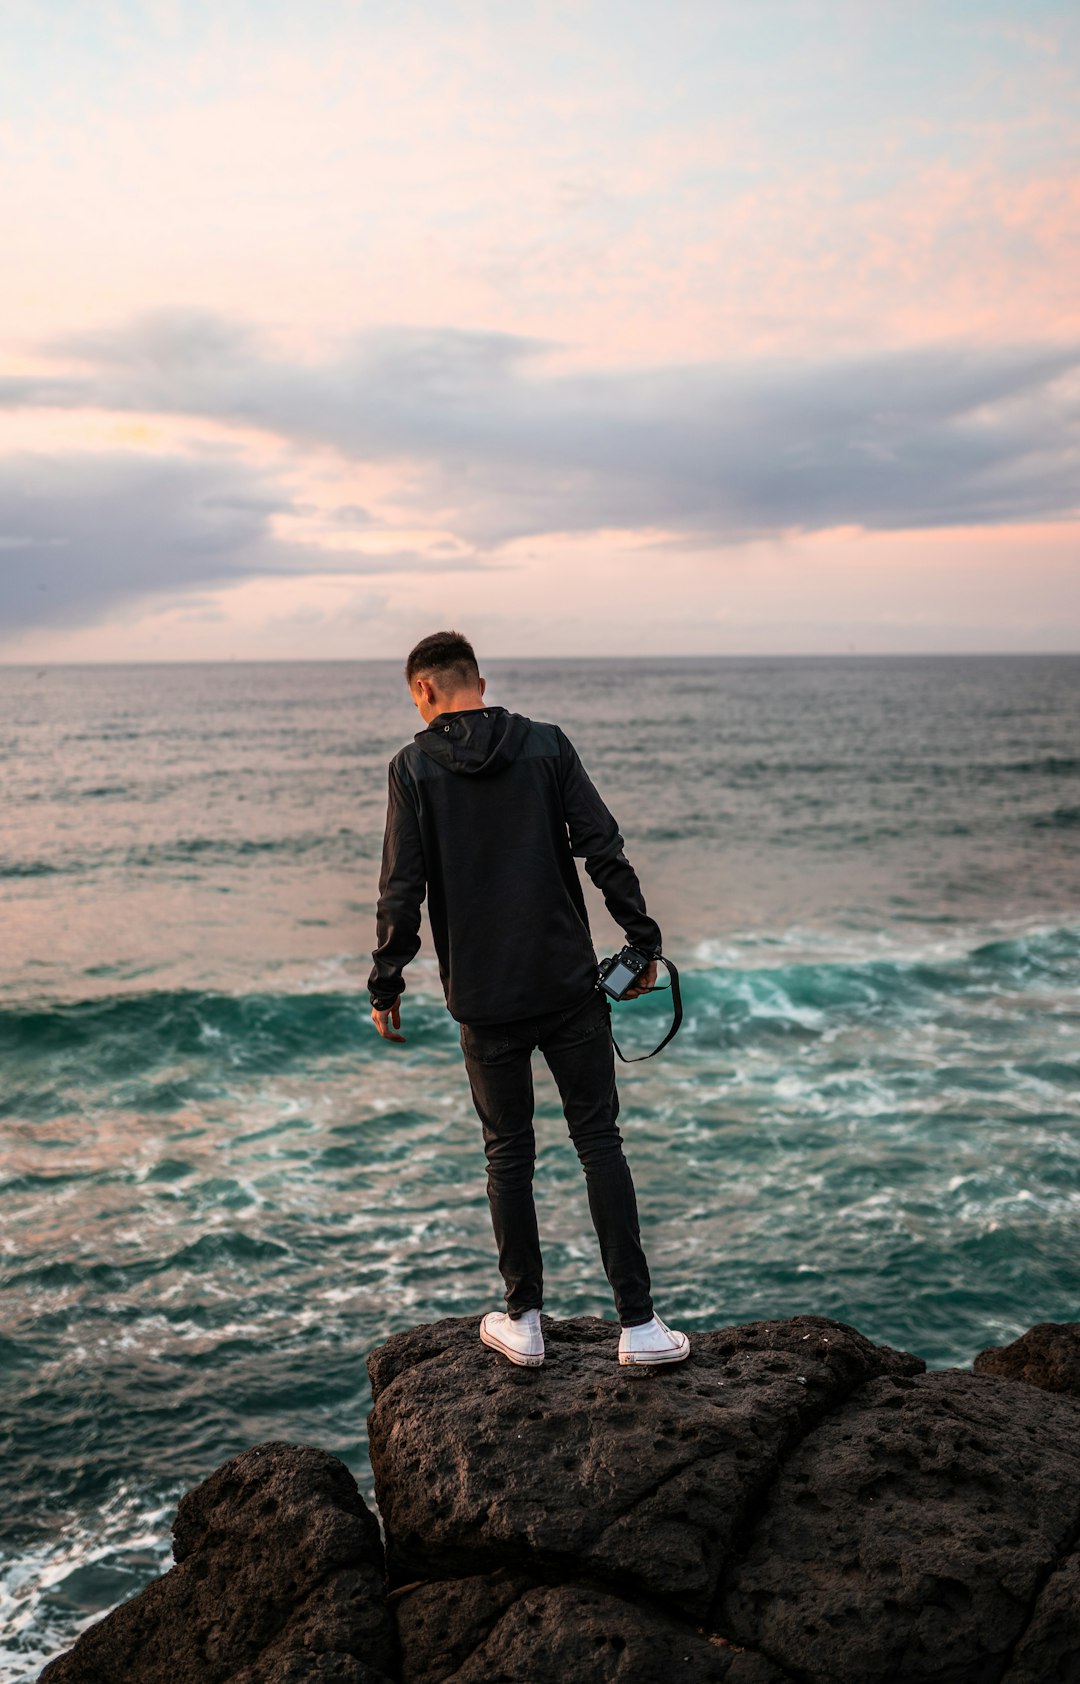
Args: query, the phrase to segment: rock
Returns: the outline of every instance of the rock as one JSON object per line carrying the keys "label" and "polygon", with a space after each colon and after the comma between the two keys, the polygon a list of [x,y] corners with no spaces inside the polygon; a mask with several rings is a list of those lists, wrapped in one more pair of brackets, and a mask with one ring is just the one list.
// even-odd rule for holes
{"label": "rock", "polygon": [[371,1453],[388,1552],[345,1464],[313,1448],[269,1442],[236,1456],[180,1500],[173,1529],[175,1565],[44,1669],[45,1684],[602,1684],[1080,1684],[1080,1400],[986,1371],[999,1358],[1008,1374],[1038,1373],[1066,1391],[1077,1328],[1037,1328],[1003,1352],[983,1352],[975,1372],[937,1371],[827,1318],[805,1316],[693,1334],[691,1359],[677,1367],[635,1370],[616,1364],[618,1327],[593,1319],[544,1323],[548,1357],[541,1369],[517,1368],[479,1342],[477,1317],[448,1320],[396,1336],[372,1355]]}
{"label": "rock", "polygon": [[786,1684],[789,1676],[759,1655],[746,1653],[718,1637],[705,1634],[651,1607],[631,1603],[591,1584],[540,1585],[520,1576],[496,1574],[486,1577],[428,1583],[406,1593],[396,1605],[403,1655],[403,1684],[578,1684],[645,1684],[651,1680],[679,1684]]}
{"label": "rock", "polygon": [[[819,1426],[784,1463],[711,1617],[716,1629],[764,1651],[802,1678],[848,1684],[893,1680],[981,1684],[1000,1678],[1029,1621],[1034,1598],[1075,1543],[1080,1515],[1080,1403],[957,1371],[944,1371],[907,1378],[893,1376],[868,1384]],[[1072,1643],[1080,1638],[1080,1607],[1072,1603]],[[1042,1679],[1077,1676],[1047,1670]]]}
{"label": "rock", "polygon": [[403,1657],[403,1678],[414,1684],[437,1684],[453,1675],[483,1645],[502,1616],[522,1596],[535,1586],[529,1576],[502,1571],[450,1580],[421,1581],[390,1595]]}
{"label": "rock", "polygon": [[1080,1398],[1080,1323],[1038,1323],[1008,1346],[987,1348],[976,1356],[973,1366],[976,1374],[991,1375],[1022,1381],[1044,1390]]}
{"label": "rock", "polygon": [[1001,1680],[1004,1684],[1080,1684],[1080,1555],[1074,1550],[1047,1579],[1036,1601],[1029,1623],[1014,1651],[1012,1660]]}
{"label": "rock", "polygon": [[957,1369],[928,1374],[919,1359],[870,1343],[852,1327],[815,1316],[694,1334],[691,1359],[678,1367],[633,1371],[616,1364],[617,1327],[593,1320],[544,1324],[548,1358],[541,1369],[514,1368],[478,1342],[476,1318],[443,1322],[398,1336],[372,1356],[371,1446],[406,1684],[579,1683],[667,1684],[676,1677],[746,1684],[1080,1684],[1080,1401]]}
{"label": "rock", "polygon": [[476,1574],[508,1566],[544,1576],[592,1574],[627,1591],[664,1597],[682,1617],[705,1615],[755,1505],[794,1446],[857,1387],[882,1374],[918,1374],[922,1361],[874,1344],[845,1324],[808,1316],[694,1335],[692,1358],[675,1368],[634,1370],[616,1364],[617,1327],[594,1318],[544,1323],[547,1359],[540,1369],[516,1368],[478,1342],[476,1317],[447,1321],[393,1338],[369,1362],[375,1404],[368,1423],[377,1497],[386,1528],[390,1582]]}
{"label": "rock", "polygon": [[251,1448],[224,1464],[180,1500],[173,1528],[175,1566],[81,1635],[72,1649],[45,1666],[40,1684],[313,1684],[384,1684],[398,1675],[396,1641],[385,1603],[382,1550],[377,1521],[363,1502],[351,1473],[339,1459],[316,1448],[271,1441]]}

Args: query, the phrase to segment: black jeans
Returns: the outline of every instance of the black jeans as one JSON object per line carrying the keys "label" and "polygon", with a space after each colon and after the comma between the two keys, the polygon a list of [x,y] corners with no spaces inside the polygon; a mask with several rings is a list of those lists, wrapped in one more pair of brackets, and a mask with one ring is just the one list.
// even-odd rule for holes
{"label": "black jeans", "polygon": [[481,1121],[488,1167],[487,1190],[508,1311],[512,1317],[542,1305],[542,1262],[532,1184],[535,1157],[534,1104],[531,1053],[538,1046],[557,1084],[569,1130],[586,1178],[590,1211],[621,1326],[641,1325],[653,1317],[649,1273],[640,1238],[635,1192],[616,1120],[619,1110],[607,996],[594,989],[584,1002],[537,1017],[498,1024],[460,1025],[460,1039],[476,1110]]}

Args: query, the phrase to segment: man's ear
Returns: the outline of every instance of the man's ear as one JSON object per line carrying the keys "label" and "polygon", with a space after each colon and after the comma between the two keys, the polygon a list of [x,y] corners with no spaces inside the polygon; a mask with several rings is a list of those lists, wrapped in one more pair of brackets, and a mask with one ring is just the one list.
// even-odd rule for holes
{"label": "man's ear", "polygon": [[486,680],[482,675],[479,679],[478,684],[479,694],[483,697],[486,690]]}

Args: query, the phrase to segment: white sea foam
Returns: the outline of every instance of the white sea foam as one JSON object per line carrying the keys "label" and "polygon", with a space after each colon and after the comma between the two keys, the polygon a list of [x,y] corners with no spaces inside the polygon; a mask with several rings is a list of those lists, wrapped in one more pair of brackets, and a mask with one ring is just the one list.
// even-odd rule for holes
{"label": "white sea foam", "polygon": [[914,937],[885,926],[850,932],[836,928],[822,929],[792,924],[782,930],[765,934],[754,930],[735,932],[722,938],[703,937],[691,950],[693,968],[725,968],[735,970],[751,970],[795,963],[861,965],[883,960],[905,964],[948,963],[968,958],[973,949],[995,942],[1026,944],[1055,934],[1060,926],[1041,917],[989,920],[953,928],[946,934]]}
{"label": "white sea foam", "polygon": [[[0,1554],[0,1677],[8,1684],[34,1684],[46,1663],[71,1647],[79,1633],[171,1565],[170,1529],[180,1491],[168,1502],[153,1502],[122,1484],[107,1504],[94,1514],[60,1523],[55,1537],[46,1544]],[[100,1600],[110,1585],[116,1590],[112,1599]]]}

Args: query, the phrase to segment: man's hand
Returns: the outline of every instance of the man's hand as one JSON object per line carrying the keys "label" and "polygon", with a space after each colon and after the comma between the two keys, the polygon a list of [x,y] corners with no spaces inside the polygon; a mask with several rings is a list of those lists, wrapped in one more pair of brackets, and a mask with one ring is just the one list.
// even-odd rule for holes
{"label": "man's hand", "polygon": [[656,985],[657,973],[657,962],[654,958],[649,963],[644,971],[640,972],[637,982],[621,997],[625,999],[631,999],[651,990]]}
{"label": "man's hand", "polygon": [[[382,1010],[372,1007],[371,1018],[382,1037],[390,1041],[402,1043],[407,1039],[404,1035],[392,1032],[399,1029],[400,1025],[400,995],[390,1007]],[[389,1027],[392,1022],[393,1030]]]}

